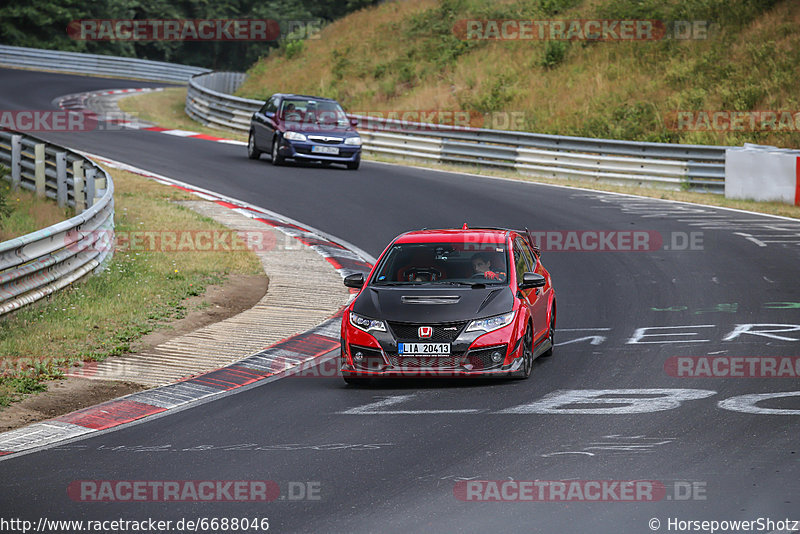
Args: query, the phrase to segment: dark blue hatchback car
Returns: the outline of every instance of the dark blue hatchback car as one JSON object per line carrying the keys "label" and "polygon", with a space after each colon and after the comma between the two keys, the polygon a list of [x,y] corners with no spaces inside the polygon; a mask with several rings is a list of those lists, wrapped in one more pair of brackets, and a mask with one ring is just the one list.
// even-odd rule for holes
{"label": "dark blue hatchback car", "polygon": [[286,159],[319,161],[324,165],[335,163],[345,164],[348,169],[358,169],[361,155],[361,139],[357,131],[353,128],[355,121],[350,121],[336,100],[306,95],[284,94],[274,94],[265,103],[258,112],[254,113],[251,119],[248,141],[248,158],[258,159],[262,153],[270,153],[273,165],[282,165]]}

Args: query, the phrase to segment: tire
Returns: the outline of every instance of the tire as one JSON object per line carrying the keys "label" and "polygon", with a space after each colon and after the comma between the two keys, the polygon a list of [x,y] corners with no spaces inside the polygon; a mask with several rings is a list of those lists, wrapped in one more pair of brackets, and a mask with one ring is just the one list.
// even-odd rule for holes
{"label": "tire", "polygon": [[530,377],[532,371],[534,359],[533,346],[533,330],[529,323],[522,342],[523,346],[523,364],[515,376],[518,379],[526,379]]}
{"label": "tire", "polygon": [[555,323],[555,310],[551,308],[551,317],[549,331],[548,336],[551,343],[550,348],[546,351],[541,356],[548,357],[552,356],[554,348]]}
{"label": "tire", "polygon": [[366,386],[370,384],[370,379],[368,378],[359,377],[343,376],[345,383],[351,386],[361,387]]}
{"label": "tire", "polygon": [[359,167],[360,163],[360,159],[353,162],[348,162],[347,165],[347,169],[352,170],[357,170]]}
{"label": "tire", "polygon": [[279,166],[284,164],[285,158],[279,155],[278,151],[279,143],[279,138],[276,136],[273,140],[271,149],[272,165]]}
{"label": "tire", "polygon": [[254,160],[258,160],[263,153],[255,147],[254,131],[250,130],[248,137],[247,150],[248,158]]}

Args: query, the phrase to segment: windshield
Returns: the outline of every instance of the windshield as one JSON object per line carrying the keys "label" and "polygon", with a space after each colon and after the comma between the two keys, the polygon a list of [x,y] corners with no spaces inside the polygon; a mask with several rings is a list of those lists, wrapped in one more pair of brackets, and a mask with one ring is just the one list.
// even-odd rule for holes
{"label": "windshield", "polygon": [[372,280],[373,285],[416,285],[501,284],[507,282],[508,262],[505,244],[465,242],[467,243],[417,243],[395,244],[384,256]]}
{"label": "windshield", "polygon": [[293,98],[284,100],[281,105],[280,115],[285,121],[302,126],[306,126],[317,127],[321,126],[334,127],[347,127],[349,123],[346,115],[338,103],[331,101],[320,101],[309,99],[303,99]]}

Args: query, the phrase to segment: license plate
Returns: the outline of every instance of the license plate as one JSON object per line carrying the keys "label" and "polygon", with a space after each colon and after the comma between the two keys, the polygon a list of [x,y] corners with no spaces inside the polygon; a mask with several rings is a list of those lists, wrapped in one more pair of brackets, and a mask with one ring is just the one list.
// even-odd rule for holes
{"label": "license plate", "polygon": [[313,145],[310,150],[314,153],[319,153],[337,155],[339,154],[339,148],[335,147],[323,146]]}
{"label": "license plate", "polygon": [[449,355],[451,347],[449,343],[398,343],[398,354],[411,355]]}

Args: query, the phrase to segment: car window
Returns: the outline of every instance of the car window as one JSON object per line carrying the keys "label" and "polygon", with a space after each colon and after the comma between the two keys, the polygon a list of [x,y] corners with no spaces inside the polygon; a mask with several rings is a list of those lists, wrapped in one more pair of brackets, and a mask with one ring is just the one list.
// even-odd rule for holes
{"label": "car window", "polygon": [[263,114],[269,112],[273,112],[273,113],[277,111],[276,101],[276,97],[272,97],[266,101],[259,111]]}
{"label": "car window", "polygon": [[524,273],[529,271],[529,267],[527,261],[523,252],[523,247],[520,239],[516,239],[514,243],[514,257],[516,273],[518,281],[521,281]]}
{"label": "car window", "polygon": [[503,243],[466,241],[448,242],[403,243],[393,245],[386,253],[377,268],[371,283],[378,285],[423,284],[472,284],[476,283],[493,284],[506,283],[508,270],[507,249]]}
{"label": "car window", "polygon": [[529,266],[529,272],[534,272],[536,268],[536,261],[535,256],[531,250],[527,242],[521,241],[523,253],[526,259]]}

